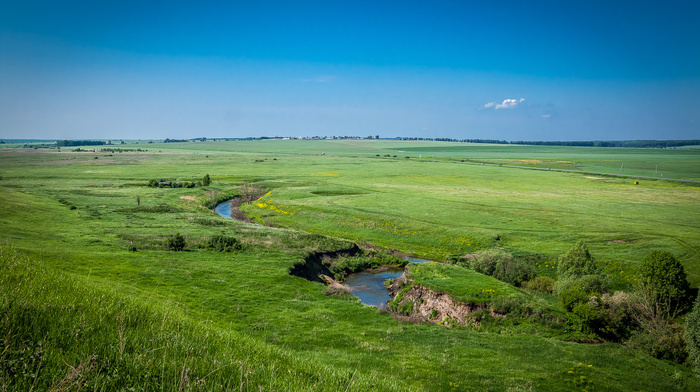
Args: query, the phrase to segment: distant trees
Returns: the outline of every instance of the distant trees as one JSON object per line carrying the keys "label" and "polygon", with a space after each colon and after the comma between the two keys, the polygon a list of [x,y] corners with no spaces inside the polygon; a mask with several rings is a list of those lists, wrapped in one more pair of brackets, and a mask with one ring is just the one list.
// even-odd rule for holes
{"label": "distant trees", "polygon": [[60,147],[81,146],[106,145],[105,144],[107,143],[103,141],[85,140],[62,140],[56,142],[56,146]]}
{"label": "distant trees", "polygon": [[[184,181],[180,182],[163,179],[158,180],[154,179],[149,180],[147,187],[161,188],[165,187],[174,188],[193,188],[198,186],[208,186],[211,182],[211,181],[207,173],[202,180],[195,183],[194,181]],[[205,185],[204,181],[208,182]]]}

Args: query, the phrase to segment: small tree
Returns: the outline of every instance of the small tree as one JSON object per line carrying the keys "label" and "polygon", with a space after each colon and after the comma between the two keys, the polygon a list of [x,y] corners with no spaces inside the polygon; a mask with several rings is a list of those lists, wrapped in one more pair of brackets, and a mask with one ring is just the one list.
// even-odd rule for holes
{"label": "small tree", "polygon": [[167,249],[173,251],[183,251],[186,245],[186,242],[184,238],[180,233],[176,233],[175,235],[171,235],[166,241],[166,245],[165,243]]}
{"label": "small tree", "polygon": [[690,361],[696,373],[700,376],[700,295],[695,301],[692,311],[686,316],[686,328],[684,337],[687,342],[687,350]]}
{"label": "small tree", "polygon": [[568,278],[566,277],[578,278],[585,275],[592,275],[597,274],[599,270],[594,258],[592,257],[583,241],[578,241],[574,247],[565,254],[560,257],[558,268],[558,274],[560,278]]}
{"label": "small tree", "polygon": [[686,308],[688,303],[688,297],[690,288],[684,268],[676,258],[670,252],[664,251],[652,251],[643,260],[639,270],[639,277],[638,288],[642,295],[649,299],[651,304],[660,314],[668,317],[672,317]]}
{"label": "small tree", "polygon": [[211,182],[211,180],[209,174],[205,174],[202,180],[202,186],[209,186]]}
{"label": "small tree", "polygon": [[242,249],[241,243],[235,238],[222,235],[217,235],[210,238],[207,242],[207,247],[215,250],[221,252],[230,252]]}

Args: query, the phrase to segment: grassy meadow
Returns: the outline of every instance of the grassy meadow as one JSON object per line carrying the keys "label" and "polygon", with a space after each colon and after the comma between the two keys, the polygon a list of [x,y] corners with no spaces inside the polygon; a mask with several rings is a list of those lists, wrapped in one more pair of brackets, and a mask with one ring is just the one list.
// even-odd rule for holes
{"label": "grassy meadow", "polygon": [[[700,183],[665,180],[700,180],[700,149],[659,150],[475,145],[436,142],[267,140],[103,146],[107,148],[143,148],[142,152],[52,150],[13,148],[0,149],[0,294],[2,342],[0,388],[11,390],[411,390],[474,391],[527,390],[696,390],[700,382],[687,366],[656,359],[618,344],[578,344],[534,328],[461,328],[401,321],[351,298],[328,295],[324,285],[289,275],[290,268],[311,252],[345,249],[353,243],[439,261],[495,246],[531,260],[539,275],[556,276],[556,259],[578,240],[584,240],[617,289],[630,289],[639,262],[650,250],[669,250],[683,263],[692,286],[700,285]],[[425,265],[413,272],[427,284],[468,294],[477,285],[553,307],[556,301],[499,285],[479,274],[451,274],[452,268]],[[262,198],[241,207],[257,225],[227,220],[210,211],[211,206],[235,196],[248,186],[265,189]],[[244,248],[227,254],[206,249],[207,239],[220,234],[236,237]],[[147,188],[149,179],[198,182],[207,173],[213,178],[210,187]],[[169,252],[162,244],[174,233],[182,233],[188,244],[185,252]],[[655,177],[659,179],[621,177],[617,174]],[[460,282],[473,282],[468,290]]]}

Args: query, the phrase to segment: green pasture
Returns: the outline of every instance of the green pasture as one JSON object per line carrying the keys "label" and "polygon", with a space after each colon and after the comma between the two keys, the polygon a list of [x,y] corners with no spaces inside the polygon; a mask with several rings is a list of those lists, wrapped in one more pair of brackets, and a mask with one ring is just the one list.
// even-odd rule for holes
{"label": "green pasture", "polygon": [[[355,301],[327,295],[323,285],[288,275],[288,269],[312,251],[342,249],[355,242],[438,260],[495,246],[532,259],[541,274],[554,275],[554,260],[581,238],[620,288],[628,287],[639,261],[652,249],[670,250],[682,261],[694,286],[700,284],[700,185],[662,180],[640,180],[582,173],[523,169],[500,166],[496,146],[457,145],[466,153],[472,146],[474,157],[452,157],[447,148],[455,144],[382,141],[291,141],[192,142],[180,145],[147,145],[148,152],[85,152],[0,149],[0,242],[40,269],[39,282],[55,274],[63,280],[50,291],[66,307],[102,293],[117,302],[128,299],[150,321],[175,313],[165,328],[211,334],[212,354],[185,350],[193,373],[203,377],[208,369],[195,355],[221,362],[232,357],[229,377],[239,377],[251,366],[262,369],[243,385],[254,388],[284,390],[285,383],[303,390],[404,390],[563,390],[583,374],[597,390],[694,390],[699,384],[687,367],[655,359],[616,344],[584,345],[529,333],[498,333],[397,321],[389,315]],[[264,227],[223,219],[205,206],[238,194],[240,185],[263,187],[269,192],[243,209]],[[658,150],[680,175],[688,163],[698,170],[700,150]],[[485,282],[482,277],[457,276],[440,281],[427,269],[421,279],[446,286],[445,290],[467,290]],[[236,253],[218,253],[203,247],[209,237],[222,233],[238,238],[245,247]],[[197,181],[205,174],[212,176],[212,187],[174,189],[145,187],[149,179]],[[147,365],[134,353],[131,366],[160,370],[171,379],[180,376],[168,363],[151,356]],[[90,354],[81,341],[76,352],[63,336],[52,355],[71,352],[71,364]],[[190,244],[185,252],[168,252],[162,245],[166,238],[179,231]],[[52,324],[35,330],[40,334],[70,334],[85,318],[67,319],[65,330]],[[520,159],[543,159],[547,149],[503,145],[517,149]],[[5,300],[15,293],[39,290],[41,283],[16,292],[9,277],[0,289]],[[551,159],[572,161],[571,148],[553,149]],[[134,325],[134,336],[148,336],[155,322],[147,321],[145,327]],[[47,296],[22,306],[37,310]],[[329,380],[326,386],[308,381],[309,376]],[[262,359],[252,360],[244,352],[255,349]],[[6,300],[2,306],[17,312],[16,302]],[[146,351],[159,347],[143,345],[131,349]],[[19,340],[36,343],[36,335]],[[161,336],[148,338],[163,345]],[[183,337],[185,348],[194,337]],[[166,390],[179,389],[176,381]],[[215,378],[222,386],[227,377]]]}

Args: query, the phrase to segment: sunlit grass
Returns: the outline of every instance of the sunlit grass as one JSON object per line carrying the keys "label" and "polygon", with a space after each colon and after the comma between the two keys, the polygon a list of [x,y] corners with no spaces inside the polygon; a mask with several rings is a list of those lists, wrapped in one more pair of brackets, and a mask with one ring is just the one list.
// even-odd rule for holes
{"label": "sunlit grass", "polygon": [[[537,331],[505,327],[502,334],[398,322],[386,313],[326,294],[323,285],[288,275],[289,268],[310,252],[347,248],[351,241],[439,260],[494,246],[532,256],[540,274],[554,274],[554,261],[578,239],[584,239],[604,270],[620,287],[628,283],[635,266],[650,249],[670,250],[682,260],[695,284],[698,280],[698,188],[669,182],[643,181],[638,187],[616,178],[590,179],[585,176],[452,162],[449,151],[433,151],[446,162],[377,158],[373,155],[427,145],[394,142],[364,144],[202,143],[196,154],[171,152],[109,154],[0,150],[0,238],[45,271],[41,276],[60,276],[53,289],[47,277],[25,287],[26,303],[39,310],[51,295],[65,294],[60,301],[65,309],[82,306],[88,314],[36,313],[41,320],[55,318],[68,327],[45,327],[24,340],[37,342],[42,335],[68,342],[77,320],[103,317],[105,332],[86,331],[85,342],[95,342],[101,356],[116,356],[107,346],[119,347],[116,303],[126,304],[145,324],[135,324],[140,341],[129,350],[142,353],[171,343],[148,333],[170,314],[167,328],[179,341],[162,362],[163,349],[142,357],[148,364],[139,364],[134,353],[124,371],[146,386],[147,373],[163,369],[170,380],[191,368],[189,381],[232,378],[230,391],[241,385],[240,374],[251,374],[243,387],[284,390],[283,382],[303,390],[318,388],[304,381],[310,373],[329,380],[327,390],[344,390],[348,379],[374,381],[379,389],[405,386],[426,390],[559,390],[568,383],[567,372],[580,362],[594,365],[595,388],[608,390],[682,390],[672,376],[679,371],[689,387],[697,386],[685,367],[658,361],[618,345],[582,345],[537,336]],[[301,233],[224,220],[206,208],[207,202],[237,194],[237,185],[252,184],[271,190],[262,202],[287,213],[253,204],[243,206],[256,220]],[[149,179],[199,180],[205,173],[213,177],[209,189],[157,189],[145,187]],[[215,234],[238,238],[244,246],[241,251],[224,254],[198,247]],[[465,294],[486,300],[499,290],[516,290],[490,281]],[[260,360],[219,347],[234,338],[251,344]],[[189,244],[185,252],[169,252],[162,245],[167,236],[180,231]],[[93,354],[81,341],[67,363],[76,368]],[[502,159],[542,159],[547,150],[513,150],[505,153],[536,156],[501,156]],[[451,269],[444,290],[458,290],[459,282],[477,281]],[[55,377],[40,381],[52,387],[69,373],[65,363],[55,362]],[[505,151],[485,146],[464,153],[497,159]],[[551,159],[573,161],[570,150],[555,150]],[[218,370],[225,358],[244,363]],[[289,377],[277,373],[284,367],[297,374]],[[110,301],[90,303],[105,292]],[[165,391],[182,385],[168,380]]]}

